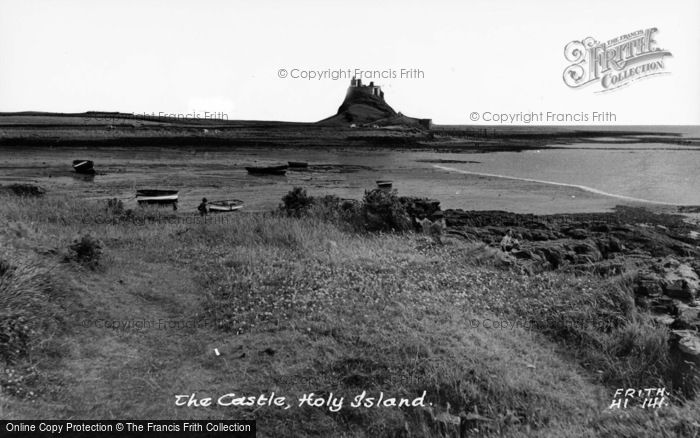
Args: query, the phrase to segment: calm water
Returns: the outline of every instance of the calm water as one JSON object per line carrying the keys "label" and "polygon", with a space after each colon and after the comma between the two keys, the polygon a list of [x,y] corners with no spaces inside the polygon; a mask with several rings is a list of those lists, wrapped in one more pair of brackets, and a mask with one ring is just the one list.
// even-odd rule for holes
{"label": "calm water", "polygon": [[[613,147],[602,144],[584,144],[575,148],[484,154],[475,157],[480,163],[456,164],[441,164],[440,168],[502,176],[517,179],[537,180],[546,183],[571,185],[596,193],[603,193],[623,199],[631,198],[653,202],[686,205],[700,205],[700,149],[681,148],[662,144],[624,145]],[[459,159],[456,155],[450,153],[450,158]]]}

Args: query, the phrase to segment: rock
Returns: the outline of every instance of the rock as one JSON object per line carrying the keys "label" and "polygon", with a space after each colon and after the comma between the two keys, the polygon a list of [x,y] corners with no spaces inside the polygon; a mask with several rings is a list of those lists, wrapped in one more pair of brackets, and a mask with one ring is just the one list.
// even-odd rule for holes
{"label": "rock", "polygon": [[696,391],[700,389],[700,335],[695,330],[672,330],[670,344],[671,352],[671,356],[674,363],[672,378],[673,385],[680,390],[681,395],[692,399],[695,395]]}
{"label": "rock", "polygon": [[589,241],[584,241],[573,246],[573,250],[576,255],[574,258],[574,263],[593,263],[601,260],[603,257],[597,245],[596,245]]}
{"label": "rock", "polygon": [[666,314],[660,314],[656,315],[652,315],[652,319],[659,324],[664,326],[669,327],[674,324],[676,320],[673,316]]}
{"label": "rock", "polygon": [[550,232],[542,230],[532,230],[528,233],[523,234],[524,238],[529,240],[536,241],[542,241],[553,240],[555,237]]}
{"label": "rock", "polygon": [[596,242],[600,252],[602,253],[603,257],[608,258],[610,254],[618,253],[624,251],[624,246],[619,239],[612,236],[598,239]]}
{"label": "rock", "polygon": [[531,259],[535,258],[533,254],[530,250],[522,249],[515,249],[517,250],[512,250],[511,253],[515,258],[520,259]]}
{"label": "rock", "polygon": [[700,364],[700,337],[697,331],[691,330],[673,330],[672,334],[677,342],[679,350],[687,356],[693,362]]}
{"label": "rock", "polygon": [[440,205],[440,201],[426,198],[404,197],[399,197],[399,201],[404,207],[411,218],[420,219],[428,218],[431,220],[435,220],[434,216],[438,213],[441,213]]}
{"label": "rock", "polygon": [[575,239],[585,239],[589,237],[589,232],[583,229],[579,228],[571,228],[573,229],[568,229],[564,231],[567,235]]}
{"label": "rock", "polygon": [[610,226],[606,223],[602,222],[598,222],[593,224],[590,226],[591,231],[607,233],[611,231],[611,230]]}
{"label": "rock", "polygon": [[664,296],[660,296],[653,299],[649,306],[649,310],[655,313],[660,314],[672,314],[675,310],[674,304],[672,299],[668,297]]}
{"label": "rock", "polygon": [[679,267],[681,263],[673,257],[669,257],[663,260],[663,267],[666,268],[670,269],[674,269]]}
{"label": "rock", "polygon": [[564,255],[561,250],[561,248],[555,247],[543,247],[538,249],[538,253],[546,260],[551,264],[552,268],[556,269],[562,265],[564,261]]}
{"label": "rock", "polygon": [[675,301],[674,303],[676,319],[675,320],[675,324],[676,328],[685,329],[694,329],[700,326],[700,307],[693,307],[679,301]]}
{"label": "rock", "polygon": [[658,296],[663,293],[662,284],[662,278],[656,273],[648,271],[643,271],[638,274],[634,289],[635,295],[648,296]]}
{"label": "rock", "polygon": [[694,270],[688,264],[681,264],[673,259],[664,264],[665,269],[663,280],[663,287],[665,294],[671,297],[687,301],[694,300],[697,296],[700,285],[700,280]]}

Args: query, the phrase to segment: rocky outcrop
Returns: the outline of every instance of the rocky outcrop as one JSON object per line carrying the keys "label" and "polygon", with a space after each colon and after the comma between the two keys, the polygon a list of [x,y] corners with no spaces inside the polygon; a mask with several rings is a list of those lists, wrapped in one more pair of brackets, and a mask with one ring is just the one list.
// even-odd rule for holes
{"label": "rocky outcrop", "polygon": [[[672,334],[670,343],[679,372],[675,380],[678,385],[685,385],[692,379],[699,379],[700,373],[700,241],[697,227],[685,222],[678,216],[651,213],[643,209],[619,208],[614,213],[540,216],[494,211],[480,211],[446,210],[445,215],[449,233],[486,243],[501,250],[526,272],[553,270],[588,272],[606,277],[617,277],[622,284],[629,286],[639,309],[647,312],[658,324],[668,327]],[[518,243],[505,249],[500,244],[506,235]]]}

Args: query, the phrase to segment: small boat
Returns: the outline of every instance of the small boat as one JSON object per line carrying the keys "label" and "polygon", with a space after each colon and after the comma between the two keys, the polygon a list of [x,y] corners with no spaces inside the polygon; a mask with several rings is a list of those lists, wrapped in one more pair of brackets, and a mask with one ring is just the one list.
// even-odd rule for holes
{"label": "small boat", "polygon": [[288,164],[290,168],[294,168],[298,169],[303,168],[308,168],[308,163],[306,162],[289,161]]}
{"label": "small boat", "polygon": [[243,207],[244,202],[240,200],[222,200],[218,201],[213,201],[207,202],[207,205],[209,212],[226,212],[237,211]]}
{"label": "small boat", "polygon": [[260,175],[285,175],[287,170],[289,166],[287,165],[282,165],[278,166],[256,167],[248,167],[244,168],[251,174]]}
{"label": "small boat", "polygon": [[145,189],[140,189],[142,190],[137,190],[136,199],[139,204],[159,204],[163,205],[174,204],[178,203],[178,190]]}
{"label": "small boat", "polygon": [[94,166],[94,162],[90,160],[73,160],[72,165],[76,173],[87,174],[95,174]]}
{"label": "small boat", "polygon": [[383,189],[391,189],[393,185],[392,181],[388,180],[377,180],[376,183],[378,188]]}

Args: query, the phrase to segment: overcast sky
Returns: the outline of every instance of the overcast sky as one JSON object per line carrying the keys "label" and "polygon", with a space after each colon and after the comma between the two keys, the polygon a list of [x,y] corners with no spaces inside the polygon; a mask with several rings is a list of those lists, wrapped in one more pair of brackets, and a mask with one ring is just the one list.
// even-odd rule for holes
{"label": "overcast sky", "polygon": [[[617,124],[700,124],[700,1],[564,1],[560,0],[460,1],[282,1],[82,0],[0,0],[0,111],[34,110],[68,112],[99,110],[145,113],[223,112],[231,119],[315,121],[334,114],[344,97],[349,79],[291,79],[291,72],[358,69],[373,71],[420,69],[424,75],[417,78],[376,78],[389,104],[406,115],[431,118],[438,123],[468,124],[470,112],[614,112]],[[569,63],[564,57],[564,45],[589,36],[602,40],[657,26],[656,44],[674,55],[664,60],[668,74],[651,77],[609,93],[595,93],[600,87],[568,88],[561,77]],[[288,71],[287,78],[279,78],[280,68]]]}

